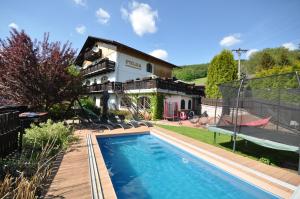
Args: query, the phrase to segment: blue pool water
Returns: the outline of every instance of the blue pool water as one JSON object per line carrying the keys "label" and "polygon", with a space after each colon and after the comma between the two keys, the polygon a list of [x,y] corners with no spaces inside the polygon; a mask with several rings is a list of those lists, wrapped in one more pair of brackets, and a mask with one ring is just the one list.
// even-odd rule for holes
{"label": "blue pool water", "polygon": [[198,158],[150,134],[145,135],[139,135],[105,138],[98,138],[98,142],[100,146],[105,162],[110,174],[114,188],[119,199],[181,199],[185,198],[190,199],[196,198],[213,199],[255,199],[253,198],[265,199],[276,198],[276,197],[229,174]]}

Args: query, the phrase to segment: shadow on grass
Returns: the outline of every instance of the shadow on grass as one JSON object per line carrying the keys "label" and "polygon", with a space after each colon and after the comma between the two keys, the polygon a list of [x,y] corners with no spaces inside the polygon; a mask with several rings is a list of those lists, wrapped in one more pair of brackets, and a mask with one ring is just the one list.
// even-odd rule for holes
{"label": "shadow on grass", "polygon": [[[249,157],[254,159],[259,160],[267,164],[279,166],[280,167],[289,169],[297,171],[298,167],[298,154],[293,152],[276,150],[260,146],[254,143],[244,140],[238,140],[236,143],[236,152],[244,156],[249,156]],[[225,148],[229,150],[232,150],[233,146],[233,142],[228,141],[230,142],[226,142],[218,143],[218,145]]]}

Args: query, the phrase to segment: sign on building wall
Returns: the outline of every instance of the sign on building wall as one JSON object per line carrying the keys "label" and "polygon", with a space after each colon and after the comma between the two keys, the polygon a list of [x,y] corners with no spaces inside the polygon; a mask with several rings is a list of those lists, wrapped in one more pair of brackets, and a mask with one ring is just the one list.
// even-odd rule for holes
{"label": "sign on building wall", "polygon": [[141,67],[141,64],[130,60],[126,60],[125,63],[125,65],[132,68],[139,69],[140,71]]}

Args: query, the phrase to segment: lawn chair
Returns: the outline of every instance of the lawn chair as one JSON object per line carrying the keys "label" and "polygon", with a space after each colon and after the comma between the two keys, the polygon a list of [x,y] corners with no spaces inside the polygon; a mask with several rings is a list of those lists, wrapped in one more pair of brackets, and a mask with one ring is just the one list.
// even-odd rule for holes
{"label": "lawn chair", "polygon": [[144,126],[151,127],[153,126],[151,123],[144,120],[141,120],[137,117],[133,116],[133,119],[129,122],[134,123],[135,123],[135,124]]}
{"label": "lawn chair", "polygon": [[127,128],[135,127],[133,125],[125,123],[126,122],[118,121],[114,114],[110,114],[109,113],[107,122],[110,124],[119,126],[124,129],[129,129]]}
{"label": "lawn chair", "polygon": [[125,116],[123,115],[117,115],[114,117],[118,120],[117,121],[126,123],[127,124],[135,128],[139,127],[138,123],[130,121],[129,122],[125,122]]}
{"label": "lawn chair", "polygon": [[105,121],[102,121],[95,113],[88,109],[84,108],[83,109],[83,116],[78,115],[81,117],[81,122],[82,120],[85,124],[88,123],[93,126],[97,128],[104,128],[109,130],[113,130],[115,128],[122,127],[117,125],[111,124]]}
{"label": "lawn chair", "polygon": [[112,130],[114,129],[113,126],[112,126],[108,124],[103,123],[96,121],[98,122],[95,122],[89,118],[85,118],[78,115],[78,116],[80,123],[81,124],[86,127],[90,127],[98,129],[103,129]]}

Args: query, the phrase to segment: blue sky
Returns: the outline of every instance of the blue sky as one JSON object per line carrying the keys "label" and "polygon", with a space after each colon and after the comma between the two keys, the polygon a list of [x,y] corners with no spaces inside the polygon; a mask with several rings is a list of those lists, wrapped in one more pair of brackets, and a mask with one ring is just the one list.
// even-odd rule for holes
{"label": "blue sky", "polygon": [[10,26],[25,30],[32,38],[41,38],[44,32],[50,32],[50,39],[65,42],[69,40],[73,45],[79,51],[88,35],[115,40],[179,65],[209,62],[213,56],[224,48],[231,49],[240,47],[248,49],[253,52],[262,48],[284,46],[290,49],[295,49],[300,42],[300,0],[294,0],[209,0],[177,0],[138,0],[134,1],[106,0],[51,0],[47,1],[37,0],[2,0],[0,8],[0,38],[8,37]]}

